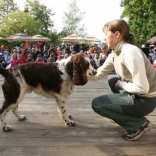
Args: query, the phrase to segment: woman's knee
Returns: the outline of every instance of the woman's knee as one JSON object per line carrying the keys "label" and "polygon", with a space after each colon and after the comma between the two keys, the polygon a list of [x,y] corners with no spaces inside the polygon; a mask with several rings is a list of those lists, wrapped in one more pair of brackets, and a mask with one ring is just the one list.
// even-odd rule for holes
{"label": "woman's knee", "polygon": [[109,100],[107,93],[106,95],[104,95],[97,97],[92,100],[92,108],[94,111],[98,110],[105,107],[104,106],[104,105],[109,104],[111,104],[110,98]]}
{"label": "woman's knee", "polygon": [[115,75],[109,75],[107,79],[108,80],[108,84],[113,85],[115,85],[118,80],[121,80],[119,76]]}
{"label": "woman's knee", "polygon": [[92,101],[92,109],[95,111],[97,107],[96,100],[96,99],[95,97]]}

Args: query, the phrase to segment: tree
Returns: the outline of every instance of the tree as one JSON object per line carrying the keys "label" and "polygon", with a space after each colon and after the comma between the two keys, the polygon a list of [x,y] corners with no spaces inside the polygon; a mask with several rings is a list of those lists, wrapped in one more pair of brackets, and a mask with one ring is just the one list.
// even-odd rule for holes
{"label": "tree", "polygon": [[77,5],[77,1],[75,0],[71,0],[69,4],[68,5],[67,12],[64,12],[63,23],[64,24],[62,32],[64,34],[66,33],[67,35],[76,34],[81,36],[85,36],[86,35],[85,32],[86,31],[84,27],[85,26],[81,24],[82,21],[84,17],[82,16],[86,13],[85,12],[81,12]]}
{"label": "tree", "polygon": [[19,9],[16,3],[15,4],[13,0],[0,0],[0,23],[4,17],[5,18],[9,13],[12,13],[19,10]]}
{"label": "tree", "polygon": [[121,16],[123,18],[127,18],[128,20],[128,22],[131,28],[132,34],[133,32],[135,36],[138,42],[138,43],[143,44],[150,38],[154,36],[156,36],[156,31],[155,27],[156,19],[155,17],[156,13],[156,5],[155,0],[122,0],[121,2],[121,6],[124,7],[124,10]]}
{"label": "tree", "polygon": [[54,31],[50,31],[48,35],[46,36],[51,39],[51,43],[53,43],[55,45],[59,46],[61,44],[60,35],[57,31],[58,30],[52,30]]}
{"label": "tree", "polygon": [[16,12],[11,14],[10,14],[6,17],[5,17],[3,21],[0,25],[0,35],[6,37],[12,35],[16,33],[24,33],[29,35],[33,35],[38,33],[39,32],[40,22],[37,20],[36,22],[33,18],[29,13],[20,12]]}
{"label": "tree", "polygon": [[42,4],[40,4],[39,0],[26,0],[25,10],[23,11],[28,12],[34,17],[35,20],[39,20],[41,25],[40,26],[40,32],[42,35],[46,35],[50,32],[48,31],[51,30],[53,26],[53,21],[51,20],[51,16],[55,15],[52,13],[52,9],[48,9],[47,6],[46,6]]}

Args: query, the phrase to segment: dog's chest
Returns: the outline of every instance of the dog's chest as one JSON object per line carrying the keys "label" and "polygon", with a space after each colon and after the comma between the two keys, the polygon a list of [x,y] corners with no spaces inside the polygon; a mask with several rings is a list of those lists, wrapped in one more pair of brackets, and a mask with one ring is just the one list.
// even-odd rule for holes
{"label": "dog's chest", "polygon": [[69,97],[70,93],[71,95],[75,87],[71,82],[72,81],[64,81],[62,84],[61,90],[61,94],[67,97],[68,95]]}

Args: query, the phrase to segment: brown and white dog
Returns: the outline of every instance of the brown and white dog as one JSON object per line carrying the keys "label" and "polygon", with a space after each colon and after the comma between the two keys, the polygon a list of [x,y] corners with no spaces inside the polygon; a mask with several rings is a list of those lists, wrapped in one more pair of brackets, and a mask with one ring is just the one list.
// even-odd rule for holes
{"label": "brown and white dog", "polygon": [[24,97],[24,94],[34,92],[37,94],[47,98],[54,98],[57,104],[57,108],[60,116],[64,121],[66,125],[71,126],[75,126],[75,122],[69,119],[70,116],[67,113],[66,105],[68,97],[72,94],[75,85],[84,85],[88,82],[88,77],[96,74],[96,70],[90,65],[90,59],[86,55],[82,54],[76,54],[65,59],[60,62],[58,67],[53,63],[28,63],[20,65],[15,67],[10,71],[6,69],[0,68],[0,74],[5,78],[3,83],[2,88],[4,95],[4,101],[2,106],[0,109],[0,115],[2,130],[7,132],[13,128],[6,124],[5,119],[6,114],[10,109],[14,113],[17,118],[21,121],[26,119],[26,115],[20,115],[18,112],[18,106],[20,102]]}

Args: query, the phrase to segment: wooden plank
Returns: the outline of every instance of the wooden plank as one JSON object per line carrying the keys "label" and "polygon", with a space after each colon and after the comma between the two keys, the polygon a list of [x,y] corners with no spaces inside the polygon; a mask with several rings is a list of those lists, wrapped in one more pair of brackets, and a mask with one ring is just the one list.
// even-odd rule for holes
{"label": "wooden plank", "polygon": [[13,138],[1,138],[0,146],[11,147],[18,146],[16,147],[21,147],[33,146],[38,147],[42,146],[47,147],[51,146],[52,148],[53,146],[57,147],[61,146],[66,147],[71,147],[75,146],[77,147],[88,146],[92,146],[103,145],[103,146],[107,145],[118,146],[122,146],[123,144],[129,146],[127,145],[131,146],[130,145],[134,147],[136,145],[147,145],[147,142],[154,145],[155,143],[155,137],[152,136],[147,134],[146,136],[142,136],[139,140],[135,141],[127,141],[122,138],[118,136],[116,137],[110,136],[96,137],[98,136],[91,137],[93,136],[87,137],[81,137],[77,135],[75,138],[74,136],[68,137],[62,137],[64,138],[55,137],[47,138],[43,137],[43,138],[38,136],[37,138],[26,136],[27,137]]}
{"label": "wooden plank", "polygon": [[4,156],[117,156],[115,155],[124,156],[130,155],[133,156],[155,156],[155,146],[147,145],[142,146],[138,146],[135,148],[134,148],[131,146],[125,146],[123,145],[122,147],[118,146],[103,146],[97,145],[99,146],[91,146],[87,147],[81,146],[83,147],[77,147],[73,146],[72,148],[62,147],[63,146],[57,147],[15,147],[0,148],[0,155]]}

